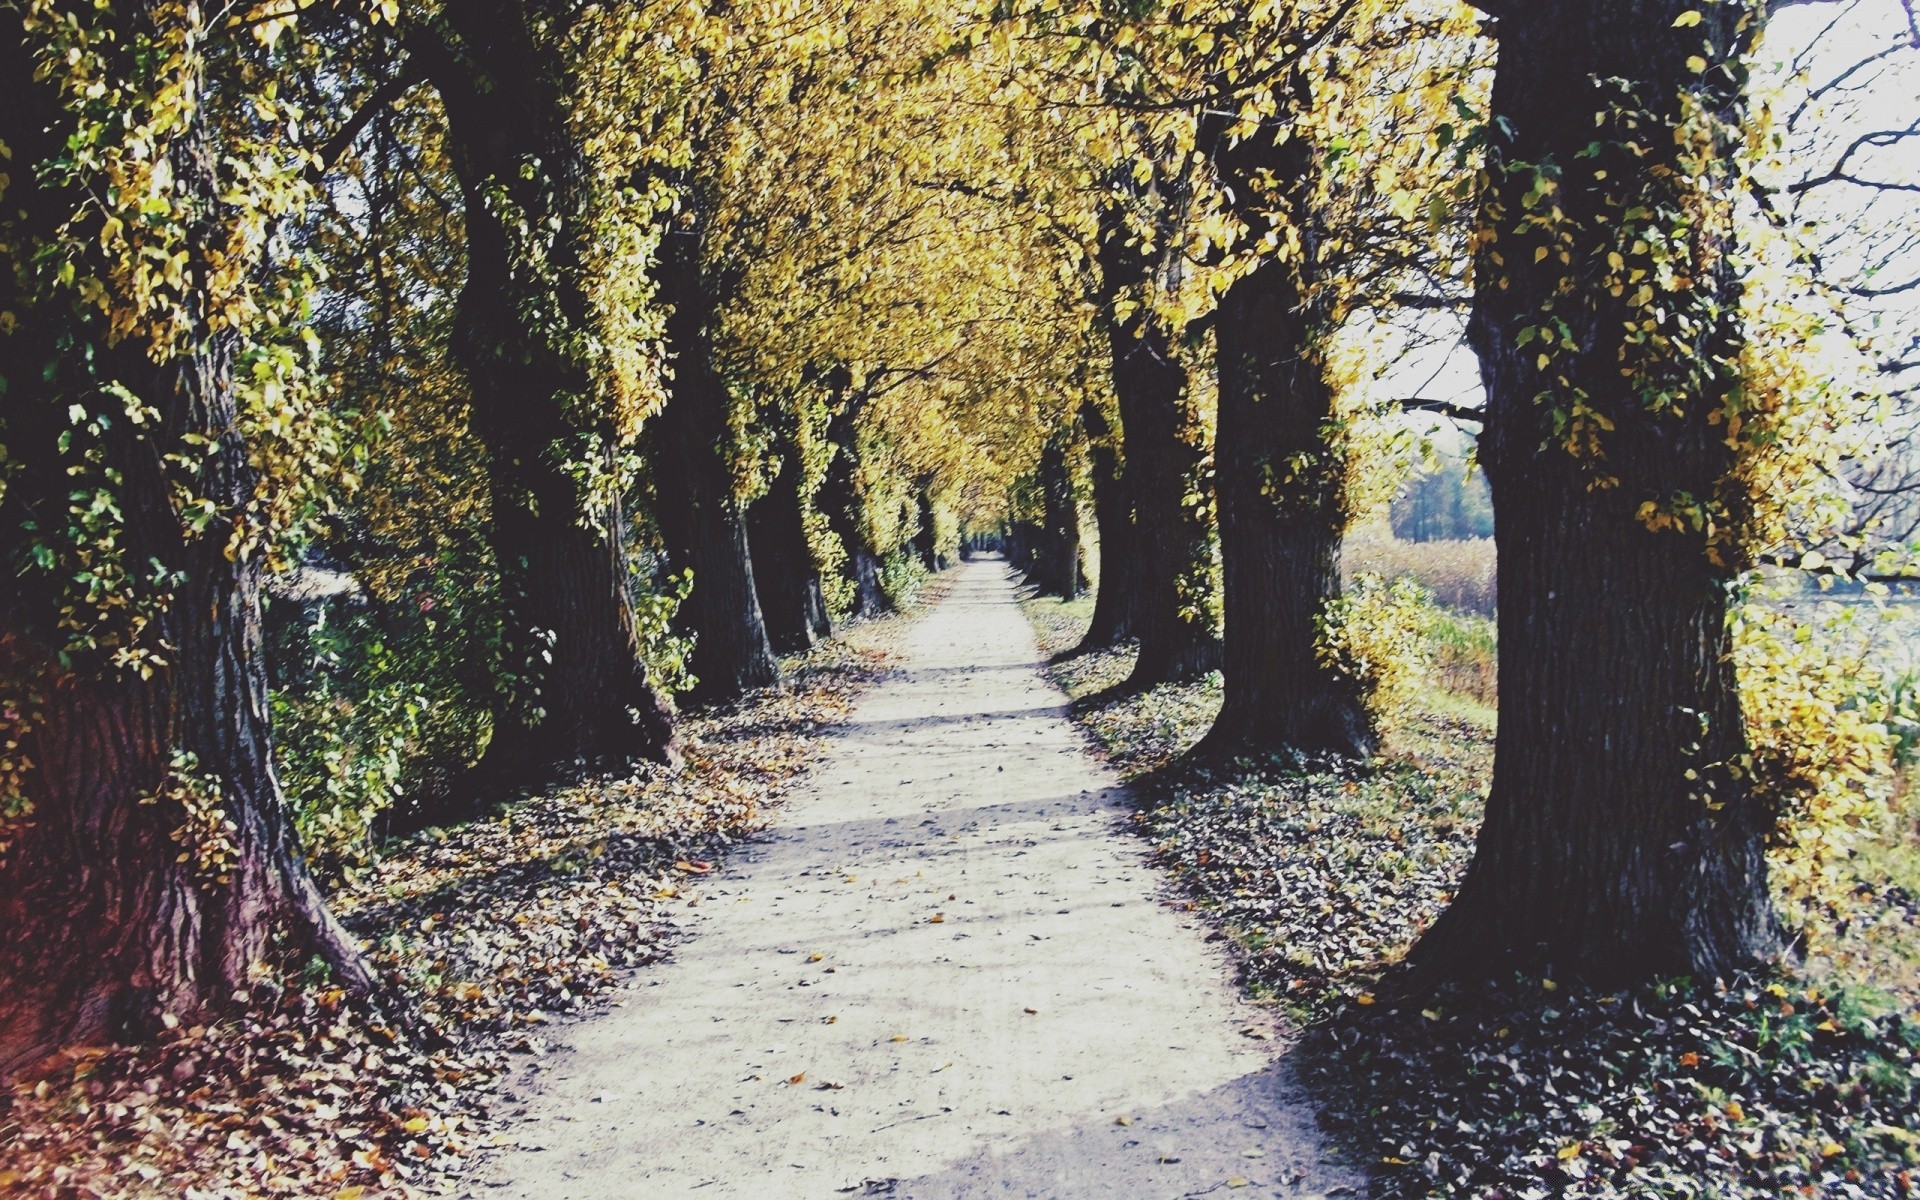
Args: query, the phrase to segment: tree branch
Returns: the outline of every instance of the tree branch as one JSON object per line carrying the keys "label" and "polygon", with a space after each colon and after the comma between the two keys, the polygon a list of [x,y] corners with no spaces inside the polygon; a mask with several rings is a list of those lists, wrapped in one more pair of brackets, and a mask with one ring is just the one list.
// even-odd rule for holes
{"label": "tree branch", "polygon": [[317,187],[346,153],[372,120],[402,96],[424,77],[414,60],[409,59],[397,74],[378,85],[363,104],[320,148],[307,170],[307,179]]}
{"label": "tree branch", "polygon": [[1416,412],[1430,412],[1456,420],[1477,423],[1484,423],[1485,415],[1482,410],[1467,407],[1446,401],[1418,397],[1401,399],[1397,403],[1403,411]]}

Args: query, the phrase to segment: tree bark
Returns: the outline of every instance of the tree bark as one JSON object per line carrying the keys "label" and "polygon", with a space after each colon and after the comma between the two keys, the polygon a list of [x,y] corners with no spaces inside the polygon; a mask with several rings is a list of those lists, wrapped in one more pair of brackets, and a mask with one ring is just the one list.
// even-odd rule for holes
{"label": "tree bark", "polygon": [[[524,8],[501,0],[454,0],[445,11],[451,42],[416,33],[407,43],[443,100],[454,169],[463,190],[468,268],[452,336],[453,353],[469,380],[473,429],[486,446],[491,500],[491,539],[501,580],[508,674],[480,775],[490,783],[514,787],[542,782],[559,770],[614,765],[636,758],[670,762],[678,758],[671,711],[642,660],[626,559],[626,520],[619,501],[589,501],[568,459],[592,453],[586,433],[612,444],[611,422],[570,412],[570,398],[592,395],[594,382],[567,334],[591,319],[581,264],[591,166],[568,125],[564,66],[549,46],[553,33],[530,29]],[[545,264],[529,262],[513,246],[517,223],[550,232]]]}
{"label": "tree bark", "polygon": [[1082,420],[1088,439],[1096,529],[1100,553],[1100,576],[1096,589],[1094,610],[1088,630],[1074,652],[1085,653],[1115,645],[1131,636],[1138,586],[1137,556],[1134,551],[1132,510],[1109,422],[1096,405],[1089,403],[1082,408]]}
{"label": "tree bark", "polygon": [[[1286,194],[1305,247],[1297,259],[1267,258],[1222,295],[1215,321],[1218,385],[1216,481],[1223,577],[1224,652],[1222,709],[1197,752],[1204,755],[1277,752],[1368,757],[1378,745],[1373,721],[1357,683],[1322,661],[1319,652],[1321,621],[1341,594],[1340,557],[1346,522],[1346,459],[1335,423],[1334,396],[1319,347],[1333,332],[1334,318],[1310,294],[1299,273],[1311,270],[1320,236],[1310,217],[1315,147],[1298,133],[1277,146],[1264,131],[1216,153],[1223,173],[1238,196],[1255,197],[1259,180],[1269,181]],[[1247,214],[1252,237],[1267,231],[1274,218],[1257,210]]]}
{"label": "tree bark", "polygon": [[670,400],[651,423],[658,524],[673,567],[693,570],[693,591],[680,611],[681,626],[696,638],[690,667],[697,680],[693,697],[708,704],[736,699],[752,689],[777,685],[781,680],[756,587],[745,513],[738,496],[732,464],[729,391],[717,370],[710,333],[718,304],[703,276],[703,232],[694,224],[670,229],[661,253],[661,298],[670,306],[665,331],[674,371]]}
{"label": "tree bark", "polygon": [[[1594,5],[1557,0],[1516,8],[1502,20],[1492,116],[1512,132],[1496,144],[1481,222],[1495,239],[1482,250],[1470,331],[1489,396],[1482,455],[1493,490],[1499,553],[1500,718],[1493,783],[1476,853],[1456,900],[1413,952],[1416,980],[1482,979],[1518,968],[1576,975],[1607,985],[1677,972],[1708,979],[1764,961],[1778,946],[1762,851],[1772,819],[1738,767],[1748,750],[1728,641],[1730,568],[1699,529],[1651,531],[1640,513],[1642,502],[1723,496],[1735,460],[1717,410],[1737,381],[1710,366],[1737,360],[1739,280],[1725,242],[1733,196],[1680,161],[1678,96],[1693,90],[1708,111],[1737,123],[1741,106],[1736,61],[1756,29],[1736,30],[1743,5],[1707,5],[1701,26],[1676,28],[1682,0]],[[1651,320],[1630,287],[1613,296],[1600,268],[1628,209],[1641,205],[1658,214],[1683,205],[1696,224],[1681,254],[1692,279],[1657,302],[1677,310]],[[1572,286],[1539,229],[1524,222],[1538,164],[1558,174],[1553,196],[1571,231]],[[1566,418],[1575,393],[1610,424],[1595,454],[1549,422]],[[1693,353],[1644,353],[1621,332],[1658,326],[1671,336],[1681,316],[1692,322]],[[1641,390],[1676,372],[1694,372],[1698,390],[1679,405],[1650,404]],[[1626,80],[1652,116],[1633,126],[1609,114],[1620,85]],[[1573,336],[1551,354],[1520,331],[1563,320]],[[1738,135],[1721,133],[1717,152],[1731,156]],[[1698,53],[1714,59],[1705,73],[1686,61]]]}
{"label": "tree bark", "polygon": [[804,652],[832,634],[817,569],[807,539],[798,448],[789,436],[782,448],[780,464],[766,494],[754,503],[748,514],[749,538],[757,593],[760,598],[770,641],[777,652],[785,654]]}
{"label": "tree bark", "polygon": [[[1204,502],[1203,449],[1188,429],[1186,402],[1189,380],[1166,332],[1150,319],[1143,305],[1125,319],[1108,321],[1113,380],[1126,448],[1125,478],[1134,503],[1140,591],[1133,626],[1140,650],[1126,687],[1137,688],[1194,677],[1220,665],[1220,646],[1213,633],[1209,532]],[[1149,280],[1152,266],[1127,239],[1126,231],[1111,220],[1101,239],[1100,258],[1108,292],[1117,296],[1127,282]]]}
{"label": "tree bark", "polygon": [[[96,479],[116,493],[126,562],[166,573],[155,621],[128,636],[163,663],[145,678],[84,650],[64,659],[56,616],[67,580],[30,572],[0,591],[0,727],[22,739],[7,765],[19,769],[27,812],[0,821],[0,986],[0,1079],[30,1068],[61,1045],[148,1037],[168,1014],[188,1017],[234,1004],[263,963],[291,964],[318,953],[350,989],[371,994],[376,984],[353,939],[333,920],[303,861],[271,762],[260,603],[265,554],[258,541],[232,538],[249,511],[258,479],[238,427],[234,334],[209,323],[203,287],[227,241],[206,108],[164,147],[178,197],[194,210],[186,237],[189,347],[156,364],[141,337],[110,347],[103,321],[56,290],[48,301],[29,283],[27,251],[57,236],[85,198],[42,183],[36,166],[62,151],[68,118],[47,88],[33,81],[32,52],[17,22],[0,40],[0,132],[14,163],[1,238],[23,255],[0,278],[0,304],[19,324],[0,338],[0,376],[8,380],[7,448],[15,468],[0,507],[0,555],[17,564],[42,537],[56,537],[74,487]],[[71,405],[89,406],[109,418],[100,459],[91,461],[62,443]],[[123,46],[183,15],[169,6],[134,4],[117,19]],[[172,490],[186,482],[217,514],[198,532],[177,517]],[[156,422],[135,428],[108,389],[121,386],[157,412]],[[174,773],[191,765],[195,795],[218,808],[193,821]],[[193,77],[188,95],[205,103],[210,82]],[[180,478],[179,459],[197,464],[191,480]]]}
{"label": "tree bark", "polygon": [[1062,434],[1057,434],[1044,445],[1038,468],[1043,514],[1033,579],[1041,593],[1072,601],[1080,595],[1080,537],[1077,500]]}

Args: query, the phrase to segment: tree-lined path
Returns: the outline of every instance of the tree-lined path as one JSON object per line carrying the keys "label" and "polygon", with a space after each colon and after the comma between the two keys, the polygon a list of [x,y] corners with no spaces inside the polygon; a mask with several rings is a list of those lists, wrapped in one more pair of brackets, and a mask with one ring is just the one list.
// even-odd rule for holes
{"label": "tree-lined path", "polygon": [[669,964],[640,976],[627,1002],[571,1030],[569,1045],[520,1082],[527,1112],[506,1130],[506,1148],[476,1173],[474,1195],[556,1197],[893,1195],[903,1197],[1175,1197],[1246,1186],[1252,1196],[1318,1196],[1357,1179],[1330,1162],[1278,1044],[1245,1034],[1262,1015],[1238,1002],[1200,924],[1163,904],[1162,882],[1122,827],[1123,795],[1065,717],[1060,692],[1046,679],[1004,563],[982,560],[960,568],[958,585],[908,633],[902,670],[871,692],[774,831],[704,889],[692,937]]}

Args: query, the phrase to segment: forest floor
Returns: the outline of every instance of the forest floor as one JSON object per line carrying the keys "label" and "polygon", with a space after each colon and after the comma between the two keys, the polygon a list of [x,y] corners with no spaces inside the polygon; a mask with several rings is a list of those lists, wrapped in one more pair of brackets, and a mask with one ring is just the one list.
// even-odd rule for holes
{"label": "forest floor", "polygon": [[896,671],[863,697],[772,828],[699,885],[689,933],[669,964],[631,976],[617,1006],[556,1035],[563,1046],[527,1064],[507,1086],[519,1103],[500,1146],[466,1182],[472,1196],[579,1198],[683,1195],[812,1198],[838,1195],[1169,1198],[1213,1193],[1287,1197],[1352,1193],[1360,1178],[1330,1160],[1269,1015],[1238,1000],[1208,931],[1168,898],[1125,822],[1133,806],[1066,717],[1063,695],[1046,679],[1004,563],[983,561],[960,567],[951,592],[907,632]]}
{"label": "forest floor", "polygon": [[1195,907],[1233,949],[1246,995],[1285,1012],[1301,1030],[1301,1070],[1328,1126],[1354,1159],[1369,1166],[1375,1200],[1436,1196],[1507,1200],[1559,1197],[1906,1197],[1920,1190],[1920,872],[1914,827],[1920,808],[1906,792],[1880,829],[1863,832],[1842,884],[1848,900],[1816,933],[1826,953],[1770,977],[1698,986],[1680,980],[1604,995],[1551,979],[1516,979],[1504,993],[1393,1003],[1381,981],[1446,903],[1472,852],[1492,760],[1493,709],[1439,690],[1389,734],[1387,750],[1375,763],[1335,767],[1246,760],[1220,770],[1193,770],[1180,757],[1207,730],[1220,704],[1219,676],[1129,693],[1116,688],[1132,667],[1128,647],[1068,657],[1089,622],[1091,602],[1029,599],[1025,605],[1077,721],[1135,788],[1136,826]]}

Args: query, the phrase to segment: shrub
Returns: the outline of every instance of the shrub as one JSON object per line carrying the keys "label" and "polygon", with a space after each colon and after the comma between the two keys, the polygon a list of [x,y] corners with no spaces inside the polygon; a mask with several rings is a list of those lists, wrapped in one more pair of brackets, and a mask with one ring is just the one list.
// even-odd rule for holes
{"label": "shrub", "polygon": [[409,676],[363,611],[339,615],[322,605],[312,623],[303,629],[308,644],[298,686],[277,687],[270,693],[276,768],[306,854],[323,877],[334,877],[374,857],[379,826],[404,792],[404,777],[422,755],[423,720],[430,701],[425,686]]}
{"label": "shrub", "polygon": [[1812,937],[1846,909],[1854,882],[1846,866],[1861,832],[1875,826],[1887,811],[1898,753],[1912,728],[1911,697],[1899,671],[1876,662],[1860,628],[1860,609],[1824,604],[1810,619],[1760,599],[1739,606],[1734,617],[1734,656],[1750,745],[1753,784],[1779,817],[1772,873],[1804,931]]}
{"label": "shrub", "polygon": [[1489,705],[1497,704],[1497,642],[1494,620],[1437,607],[1429,623],[1427,634],[1436,682],[1447,690]]}
{"label": "shrub", "polygon": [[929,573],[912,548],[908,546],[894,551],[886,556],[881,566],[880,581],[882,589],[895,606],[904,609],[914,604]]}
{"label": "shrub", "polygon": [[1397,727],[1432,674],[1432,656],[1429,632],[1435,613],[1431,600],[1418,583],[1404,577],[1390,583],[1376,575],[1356,576],[1346,594],[1330,606],[1320,622],[1320,655],[1323,662],[1353,680],[1380,727],[1385,731]]}

